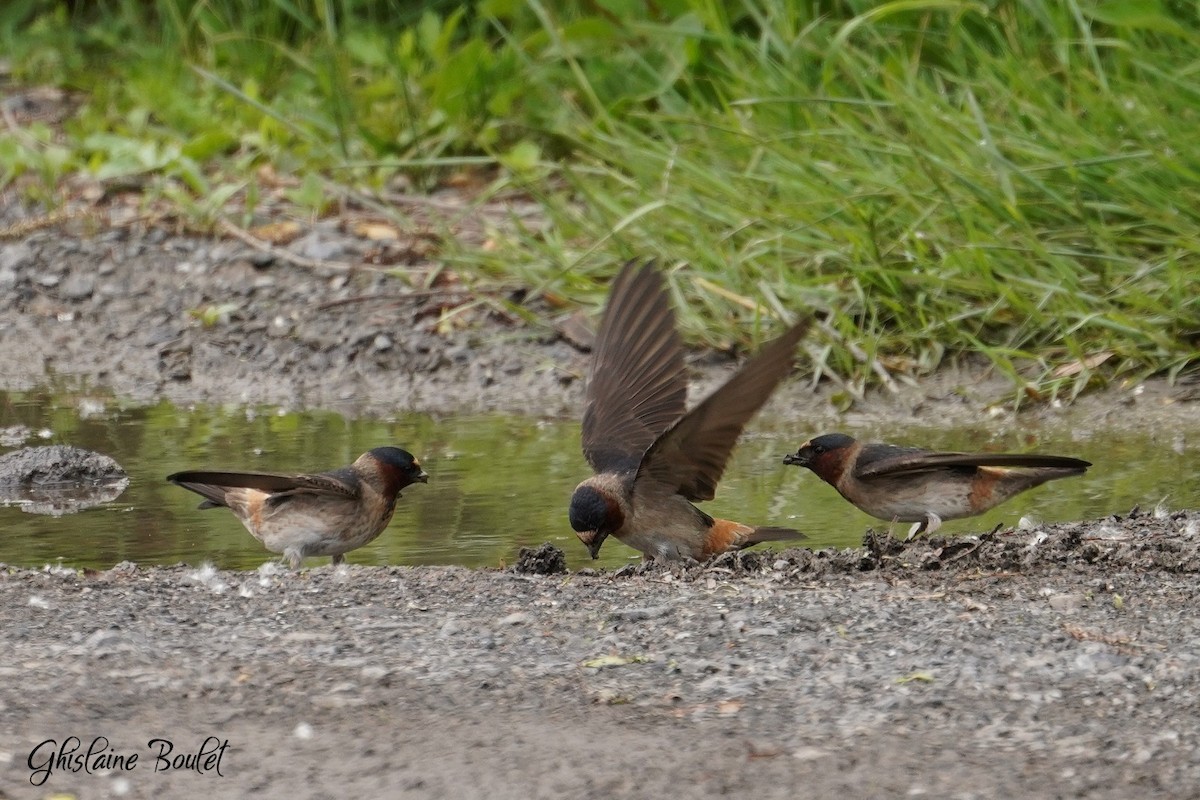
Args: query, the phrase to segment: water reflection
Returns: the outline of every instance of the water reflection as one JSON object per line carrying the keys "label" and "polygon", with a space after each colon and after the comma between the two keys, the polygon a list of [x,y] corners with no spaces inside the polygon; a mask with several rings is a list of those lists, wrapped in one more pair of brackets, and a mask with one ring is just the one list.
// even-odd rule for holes
{"label": "water reflection", "polygon": [[26,486],[0,486],[0,505],[15,507],[26,513],[59,517],[80,512],[88,508],[110,504],[117,500],[128,486],[127,480],[101,484],[60,487]]}
{"label": "water reflection", "polygon": [[[453,564],[494,567],[513,561],[520,546],[551,541],[566,550],[569,566],[620,566],[639,556],[613,539],[606,543],[599,562],[591,562],[566,523],[566,506],[574,485],[589,473],[579,450],[579,423],[501,416],[438,418],[404,415],[392,420],[347,420],[333,413],[280,413],[272,410],[229,408],[128,407],[94,392],[0,393],[0,431],[25,425],[24,444],[71,444],[111,455],[129,472],[130,487],[117,501],[64,518],[37,517],[0,506],[0,563],[37,567],[60,559],[68,565],[106,568],[125,559],[142,564],[211,563],[224,568],[251,569],[272,558],[226,510],[197,511],[195,496],[162,480],[169,472],[192,468],[317,471],[346,464],[370,448],[391,443],[416,453],[431,476],[429,484],[406,488],[391,526],[373,543],[348,555],[351,564]],[[1189,447],[1180,452],[1136,438],[1073,439],[1069,430],[1028,429],[996,435],[982,428],[951,431],[891,428],[887,431],[851,430],[856,436],[953,449],[1032,449],[1078,456],[1097,463],[1088,476],[1055,482],[1026,494],[980,518],[945,523],[944,531],[976,531],[1016,523],[1023,514],[1047,521],[1088,518],[1156,504],[1165,497],[1176,508],[1200,503],[1200,448]],[[761,524],[788,524],[807,532],[813,547],[858,545],[866,527],[887,527],[850,506],[808,471],[782,466],[781,457],[816,432],[798,425],[770,429],[761,419],[739,445],[714,502],[703,504],[707,512]],[[328,564],[328,559],[309,559],[308,565]]]}

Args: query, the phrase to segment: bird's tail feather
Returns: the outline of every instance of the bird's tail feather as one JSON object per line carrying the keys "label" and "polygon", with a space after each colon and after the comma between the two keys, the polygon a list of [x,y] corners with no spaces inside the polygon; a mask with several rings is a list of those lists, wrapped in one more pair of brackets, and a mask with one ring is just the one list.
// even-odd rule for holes
{"label": "bird's tail feather", "polygon": [[202,509],[217,507],[227,507],[226,496],[226,487],[216,486],[208,484],[177,480],[172,480],[173,483],[201,495],[204,499],[197,508]]}
{"label": "bird's tail feather", "polygon": [[784,527],[762,526],[753,528],[740,543],[740,547],[747,547],[764,542],[773,541],[793,541],[808,538],[802,533],[794,529]]}

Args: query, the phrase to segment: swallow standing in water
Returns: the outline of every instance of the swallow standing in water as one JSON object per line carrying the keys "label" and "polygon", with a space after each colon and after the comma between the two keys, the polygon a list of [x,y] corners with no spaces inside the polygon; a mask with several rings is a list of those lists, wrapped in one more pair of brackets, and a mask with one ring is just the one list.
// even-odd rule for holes
{"label": "swallow standing in water", "polygon": [[663,280],[651,262],[639,266],[630,261],[617,277],[595,344],[586,389],[586,405],[582,425],[582,450],[596,474],[576,486],[569,506],[569,522],[594,559],[609,534],[643,553],[646,559],[702,561],[714,555],[767,541],[803,538],[800,532],[786,528],[756,527],[711,517],[690,502],[712,499],[729,456],[744,427],[791,368],[794,348],[809,326],[806,319],[768,344],[730,379],[691,411],[686,413],[687,382],[682,348]]}
{"label": "swallow standing in water", "polygon": [[428,482],[428,477],[415,457],[401,448],[380,446],[362,455],[350,466],[315,474],[297,474],[215,471],[186,471],[169,475],[167,480],[205,497],[199,508],[227,507],[270,552],[281,553],[292,568],[297,569],[304,557],[330,555],[334,564],[344,563],[344,553],[373,541],[390,522],[400,490],[415,482]]}
{"label": "swallow standing in water", "polygon": [[840,432],[815,437],[784,458],[784,463],[808,468],[859,509],[879,519],[915,523],[907,538],[936,531],[944,520],[976,516],[1022,492],[1051,480],[1083,474],[1091,463],[1070,457],[1030,454],[1002,454],[941,452],[877,443],[862,443]]}

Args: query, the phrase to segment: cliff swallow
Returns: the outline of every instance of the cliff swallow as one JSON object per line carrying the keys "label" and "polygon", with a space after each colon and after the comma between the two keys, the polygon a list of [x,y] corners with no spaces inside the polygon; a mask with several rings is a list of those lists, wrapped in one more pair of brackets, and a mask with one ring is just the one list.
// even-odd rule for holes
{"label": "cliff swallow", "polygon": [[809,326],[805,319],[768,344],[721,387],[690,411],[686,412],[687,381],[682,348],[663,281],[652,262],[639,266],[630,261],[617,276],[595,344],[588,377],[582,429],[582,451],[596,474],[576,486],[569,507],[569,522],[594,559],[609,534],[643,553],[646,559],[703,561],[713,555],[766,541],[802,538],[802,534],[789,528],[755,527],[712,517],[690,503],[712,499],[729,456],[744,427],[791,368],[794,348]]}
{"label": "cliff swallow", "polygon": [[1084,474],[1091,462],[1068,457],[1031,454],[1005,454],[938,452],[878,443],[862,443],[840,432],[815,437],[784,458],[784,463],[808,468],[859,509],[879,519],[915,523],[907,538],[936,531],[944,520],[976,516],[1022,492],[1054,479]]}
{"label": "cliff swallow", "polygon": [[390,522],[400,490],[417,481],[428,482],[428,477],[415,457],[401,448],[380,446],[364,454],[348,467],[314,474],[297,474],[215,471],[186,471],[169,475],[167,480],[205,497],[199,508],[227,507],[270,552],[281,553],[292,569],[297,569],[304,557],[330,555],[334,564],[344,563],[344,553],[373,541]]}

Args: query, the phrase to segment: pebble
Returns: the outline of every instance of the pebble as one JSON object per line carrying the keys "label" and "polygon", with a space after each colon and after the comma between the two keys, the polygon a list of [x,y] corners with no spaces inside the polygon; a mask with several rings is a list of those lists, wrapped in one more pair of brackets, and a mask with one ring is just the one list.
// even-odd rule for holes
{"label": "pebble", "polygon": [[658,606],[644,607],[616,610],[610,613],[610,618],[618,620],[629,621],[642,621],[662,618],[670,615],[674,609],[670,606],[664,605]]}
{"label": "pebble", "polygon": [[14,274],[31,266],[34,262],[34,252],[28,244],[23,242],[0,245],[0,273],[8,272]]}
{"label": "pebble", "polygon": [[88,274],[72,273],[63,283],[59,291],[59,296],[68,301],[80,301],[90,298],[95,291],[96,281],[92,275]]}
{"label": "pebble", "polygon": [[1075,593],[1055,593],[1047,597],[1047,602],[1051,609],[1057,612],[1066,614],[1076,612],[1083,606],[1084,600],[1083,595]]}

